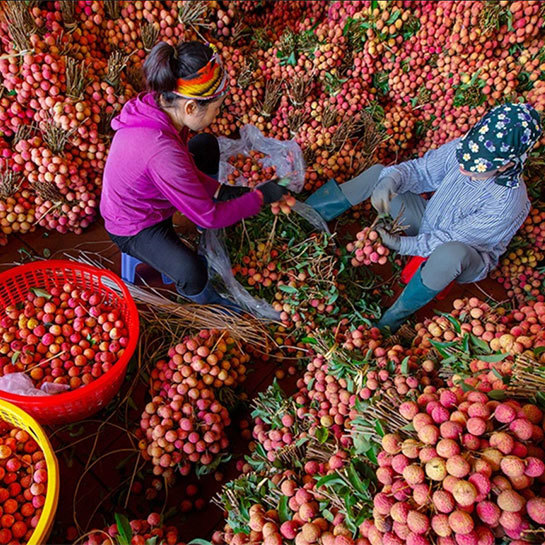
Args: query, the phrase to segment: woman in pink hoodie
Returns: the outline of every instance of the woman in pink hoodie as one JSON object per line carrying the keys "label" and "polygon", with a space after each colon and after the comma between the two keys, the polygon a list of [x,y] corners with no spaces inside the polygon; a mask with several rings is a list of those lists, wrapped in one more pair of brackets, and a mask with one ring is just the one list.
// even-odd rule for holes
{"label": "woman in pink hoodie", "polygon": [[206,261],[182,243],[172,226],[172,216],[176,209],[200,227],[209,229],[226,227],[258,213],[262,205],[279,200],[286,191],[272,180],[253,190],[223,186],[216,181],[219,162],[219,147],[215,136],[201,133],[188,141],[188,131],[199,132],[211,124],[218,113],[228,89],[227,77],[216,49],[198,42],[180,43],[176,48],[162,41],[153,48],[143,65],[148,91],[129,101],[112,123],[115,133],[105,167],[100,208],[107,232],[122,251],[139,259],[175,281],[177,292],[196,303],[231,305],[209,284]]}

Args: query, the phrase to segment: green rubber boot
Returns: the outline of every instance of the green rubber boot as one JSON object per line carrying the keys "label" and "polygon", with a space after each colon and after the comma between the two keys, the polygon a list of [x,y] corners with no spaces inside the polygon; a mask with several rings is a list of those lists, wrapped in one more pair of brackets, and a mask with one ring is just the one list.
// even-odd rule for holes
{"label": "green rubber boot", "polygon": [[311,195],[306,201],[307,204],[314,208],[322,217],[326,221],[331,221],[349,209],[352,205],[344,195],[336,181],[331,178],[327,183],[322,186]]}
{"label": "green rubber boot", "polygon": [[389,329],[391,333],[395,333],[406,319],[415,312],[432,300],[439,292],[428,288],[423,283],[421,275],[421,268],[419,268],[396,301],[386,312],[376,326],[383,331]]}

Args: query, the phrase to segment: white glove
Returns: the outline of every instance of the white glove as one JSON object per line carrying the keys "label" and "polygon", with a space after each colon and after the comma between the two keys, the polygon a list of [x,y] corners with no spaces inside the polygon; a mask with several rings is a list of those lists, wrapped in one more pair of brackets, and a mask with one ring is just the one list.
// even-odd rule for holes
{"label": "white glove", "polygon": [[371,203],[378,213],[389,213],[390,209],[390,202],[396,195],[396,183],[394,179],[390,177],[385,177],[376,186],[371,196]]}

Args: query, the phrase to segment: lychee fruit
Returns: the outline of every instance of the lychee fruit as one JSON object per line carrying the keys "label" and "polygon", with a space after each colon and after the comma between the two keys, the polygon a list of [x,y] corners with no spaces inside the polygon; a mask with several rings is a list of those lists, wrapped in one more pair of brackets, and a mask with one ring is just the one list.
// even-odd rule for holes
{"label": "lychee fruit", "polygon": [[322,533],[320,529],[317,524],[311,522],[307,522],[302,526],[301,531],[305,540],[309,543],[313,543],[317,541],[321,534]]}
{"label": "lychee fruit", "polygon": [[408,457],[403,454],[396,454],[392,459],[392,469],[397,473],[402,474],[404,470],[410,463],[410,461]]}
{"label": "lychee fruit", "polygon": [[448,517],[446,514],[437,514],[432,517],[431,521],[431,525],[432,529],[438,536],[445,537],[451,535],[452,531],[449,524]]}
{"label": "lychee fruit", "polygon": [[390,511],[390,515],[393,520],[397,522],[405,524],[407,520],[407,516],[409,512],[409,507],[408,503],[404,502],[397,502],[392,505]]}
{"label": "lychee fruit", "polygon": [[439,438],[439,429],[434,425],[430,424],[426,424],[421,427],[418,431],[418,437],[423,443],[428,445],[432,445],[436,444]]}
{"label": "lychee fruit", "polygon": [[448,439],[444,438],[439,441],[436,446],[436,450],[438,455],[444,458],[448,458],[456,455],[460,453],[460,449],[459,445],[456,441],[452,439]]}
{"label": "lychee fruit", "polygon": [[418,406],[415,402],[411,401],[403,402],[399,407],[399,412],[406,420],[411,421],[416,415],[419,411]]}
{"label": "lychee fruit", "polygon": [[523,461],[519,458],[515,456],[509,455],[503,458],[500,463],[500,467],[503,473],[509,477],[519,477],[523,475],[525,470],[525,465]]}
{"label": "lychee fruit", "polygon": [[448,519],[449,524],[451,528],[454,533],[463,535],[468,534],[474,529],[474,522],[470,514],[464,511],[457,510],[449,514]]}
{"label": "lychee fruit", "polygon": [[497,502],[498,505],[503,511],[514,512],[520,511],[525,505],[525,499],[519,494],[515,491],[511,489],[512,490],[504,490],[498,495]]}
{"label": "lychee fruit", "polygon": [[522,522],[522,518],[520,514],[516,512],[503,511],[500,516],[499,522],[504,529],[511,530],[516,530],[520,526]]}
{"label": "lychee fruit", "polygon": [[539,524],[545,525],[545,498],[541,497],[536,497],[529,499],[526,505],[526,509],[529,517],[535,522]]}
{"label": "lychee fruit", "polygon": [[391,508],[395,502],[394,499],[385,493],[381,492],[381,493],[376,494],[373,501],[374,507],[381,515],[389,515]]}
{"label": "lychee fruit", "polygon": [[487,448],[481,453],[481,458],[489,464],[493,471],[498,471],[500,467],[501,460],[503,459],[503,453],[497,449],[493,448]]}
{"label": "lychee fruit", "polygon": [[433,493],[432,497],[433,505],[439,513],[449,514],[453,510],[455,506],[455,502],[453,497],[451,493],[445,490],[437,490]]}
{"label": "lychee fruit", "polygon": [[527,441],[532,437],[533,431],[533,426],[530,421],[525,418],[517,418],[510,423],[509,428],[516,436],[519,440],[523,441]]}
{"label": "lychee fruit", "polygon": [[426,425],[430,425],[433,424],[433,420],[432,420],[431,416],[426,413],[419,413],[414,416],[412,423],[414,428],[417,432],[423,427]]}
{"label": "lychee fruit", "polygon": [[423,482],[425,478],[424,470],[420,465],[416,464],[409,464],[403,471],[403,476],[409,485],[413,486]]}
{"label": "lychee fruit", "polygon": [[427,462],[425,468],[426,475],[433,481],[441,481],[445,478],[447,474],[447,470],[445,462],[442,458],[436,457]]}
{"label": "lychee fruit", "polygon": [[463,431],[463,427],[461,423],[451,421],[447,421],[440,425],[440,433],[443,438],[448,439],[457,439],[461,435]]}
{"label": "lychee fruit", "polygon": [[483,522],[491,527],[495,527],[498,523],[501,512],[500,508],[494,503],[487,500],[485,500],[478,503],[476,507],[477,514],[482,521]]}
{"label": "lychee fruit", "polygon": [[446,464],[446,468],[448,473],[458,478],[462,478],[466,476],[470,471],[470,465],[468,461],[461,455],[457,454],[447,459]]}
{"label": "lychee fruit", "polygon": [[457,534],[456,533],[455,538],[457,545],[478,545],[478,541],[477,534],[473,531],[467,534]]}
{"label": "lychee fruit", "polygon": [[407,439],[402,443],[401,448],[403,455],[409,458],[414,459],[418,458],[419,450],[420,450],[420,446],[419,442],[414,439]]}
{"label": "lychee fruit", "polygon": [[473,417],[468,419],[466,425],[468,432],[475,436],[479,436],[485,433],[487,424],[485,420],[479,417]]}
{"label": "lychee fruit", "polygon": [[493,416],[500,422],[503,423],[511,423],[516,417],[516,412],[515,408],[511,405],[507,403],[502,403],[497,406]]}
{"label": "lychee fruit", "polygon": [[430,491],[428,485],[424,483],[415,486],[412,491],[412,497],[415,503],[420,506],[427,504],[429,500]]}
{"label": "lychee fruit", "polygon": [[498,449],[504,454],[510,454],[513,449],[515,442],[513,438],[509,433],[505,432],[494,432],[490,438],[490,446]]}
{"label": "lychee fruit", "polygon": [[474,485],[468,481],[464,480],[459,480],[454,486],[452,492],[453,495],[458,504],[464,507],[470,506],[475,502],[477,495],[477,491]]}
{"label": "lychee fruit", "polygon": [[429,520],[427,516],[419,511],[412,510],[408,512],[407,521],[407,525],[411,531],[416,534],[424,534],[428,531],[429,527]]}
{"label": "lychee fruit", "polygon": [[382,448],[389,454],[396,454],[400,452],[401,448],[400,449],[401,441],[397,434],[386,434],[382,439]]}
{"label": "lychee fruit", "polygon": [[530,456],[525,459],[526,465],[524,472],[526,476],[534,478],[538,478],[542,476],[545,472],[545,463],[541,460],[532,456]]}
{"label": "lychee fruit", "polygon": [[419,453],[419,458],[422,463],[426,463],[437,456],[437,452],[435,448],[431,446],[426,446],[421,449]]}
{"label": "lychee fruit", "polygon": [[491,489],[491,485],[490,481],[487,476],[480,473],[473,473],[468,479],[476,488],[478,492],[478,497],[477,495],[476,501],[480,501],[485,499],[489,494]]}

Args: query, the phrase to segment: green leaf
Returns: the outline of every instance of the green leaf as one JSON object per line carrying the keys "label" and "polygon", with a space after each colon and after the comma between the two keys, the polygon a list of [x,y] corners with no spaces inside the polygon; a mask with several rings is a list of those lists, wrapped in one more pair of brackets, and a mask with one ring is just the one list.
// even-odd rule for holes
{"label": "green leaf", "polygon": [[[477,337],[473,334],[470,334],[471,341],[473,345],[477,347],[483,351],[487,353],[490,353],[490,348],[488,344],[488,343]],[[485,361],[487,360],[482,360]]]}
{"label": "green leaf", "polygon": [[399,18],[401,15],[401,10],[397,9],[398,10],[395,10],[386,23],[388,25],[394,24]]}
{"label": "green leaf", "polygon": [[378,465],[377,453],[378,449],[378,444],[377,446],[373,446],[365,453],[367,457],[373,464]]}
{"label": "green leaf", "polygon": [[[365,484],[361,479],[358,473],[352,464],[350,464],[347,469],[348,478],[353,487],[360,493],[367,496],[368,488]],[[356,500],[357,502],[357,497]]]}
{"label": "green leaf", "polygon": [[539,346],[534,349],[534,353],[536,356],[540,356],[541,354],[545,353],[545,346]]}
{"label": "green leaf", "polygon": [[280,500],[278,506],[278,511],[281,524],[291,519],[290,513],[288,507],[288,503],[289,499],[287,495],[283,495]]}
{"label": "green leaf", "polygon": [[401,364],[401,372],[403,375],[407,375],[409,371],[409,356],[405,357]]}
{"label": "green leaf", "polygon": [[377,8],[378,8],[378,0],[372,0],[371,3],[371,10],[373,10]]}
{"label": "green leaf", "polygon": [[500,401],[506,399],[507,393],[503,390],[492,390],[487,394],[491,399]]}
{"label": "green leaf", "polygon": [[315,345],[317,344],[317,340],[313,337],[305,336],[307,337],[303,337],[301,340],[302,343]]}
{"label": "green leaf", "polygon": [[460,323],[456,318],[449,314],[445,313],[441,314],[446,317],[452,325],[454,328],[456,333],[459,334],[461,333],[461,325]]}
{"label": "green leaf", "polygon": [[478,360],[479,359],[486,362],[493,363],[502,361],[508,357],[509,357],[509,353],[497,353],[499,354],[486,355],[482,355],[478,356]]}
{"label": "green leaf", "polygon": [[22,352],[18,350],[14,352],[11,358],[11,364],[14,365],[17,361],[21,353]]}
{"label": "green leaf", "polygon": [[295,287],[287,285],[279,285],[277,288],[286,293],[293,294],[299,293],[298,292],[298,291]]}
{"label": "green leaf", "polygon": [[375,424],[375,429],[377,433],[380,437],[384,437],[385,433],[384,429],[380,420],[378,418]]}
{"label": "green leaf", "polygon": [[158,535],[157,537],[156,535],[152,537],[147,539],[145,543],[147,544],[145,545],[157,545]]}
{"label": "green leaf", "polygon": [[118,540],[120,545],[131,545],[131,541],[133,536],[132,529],[129,522],[128,518],[124,515],[117,513],[116,512],[114,516],[117,527],[119,534]]}
{"label": "green leaf", "polygon": [[46,291],[42,289],[38,288],[31,288],[30,291],[37,297],[42,297],[46,298],[46,300],[52,299],[52,295],[50,294]]}
{"label": "green leaf", "polygon": [[188,545],[211,545],[213,544],[209,541],[204,539],[198,538],[196,538],[189,542]]}
{"label": "green leaf", "polygon": [[327,440],[329,436],[329,431],[327,428],[321,427],[316,430],[315,438],[319,441],[320,444],[324,444]]}
{"label": "green leaf", "polygon": [[315,488],[319,488],[323,486],[330,486],[336,484],[344,484],[344,483],[343,479],[336,473],[326,475],[320,478],[316,483]]}

